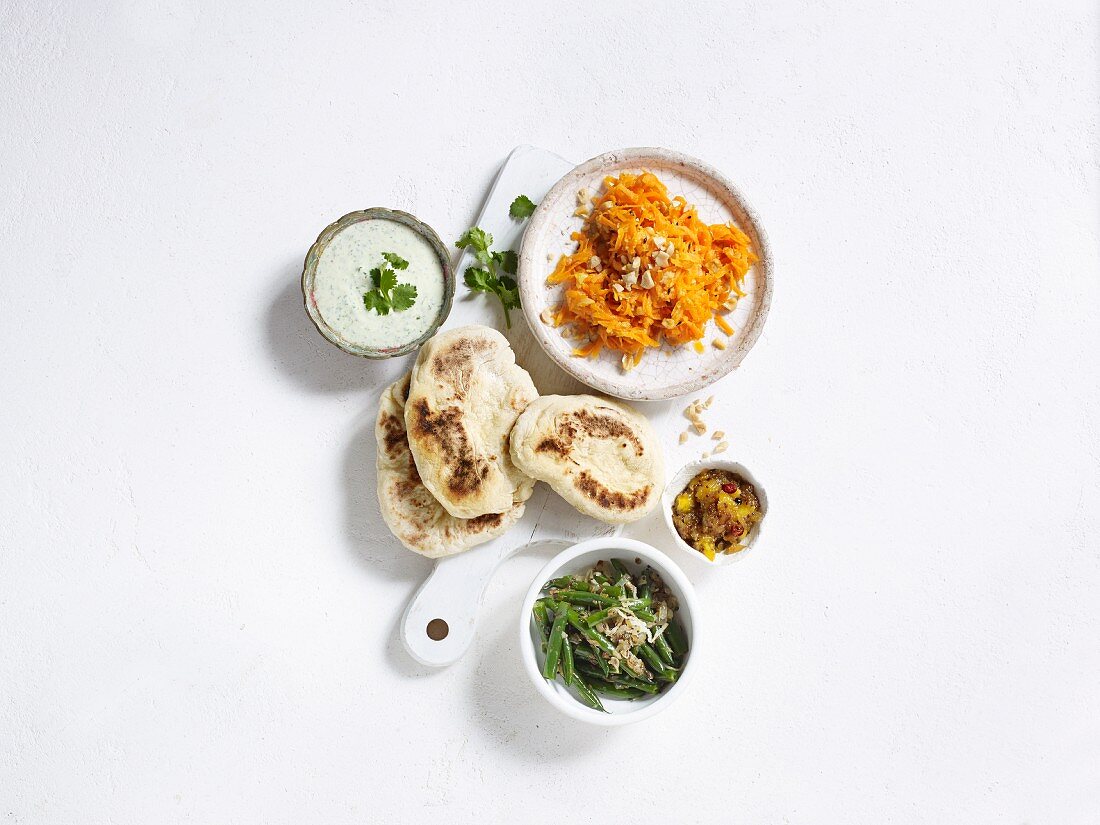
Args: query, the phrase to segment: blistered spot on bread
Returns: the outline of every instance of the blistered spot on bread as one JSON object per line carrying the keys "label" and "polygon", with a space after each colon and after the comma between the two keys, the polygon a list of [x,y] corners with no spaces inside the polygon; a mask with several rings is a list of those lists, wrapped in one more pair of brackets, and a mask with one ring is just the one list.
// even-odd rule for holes
{"label": "blistered spot on bread", "polygon": [[629,445],[633,446],[636,455],[640,457],[644,455],[644,446],[632,427],[617,416],[594,413],[582,408],[557,417],[556,422],[557,426],[556,433],[541,440],[535,447],[536,452],[549,452],[563,458],[569,454],[577,437],[583,435],[596,439],[622,439],[624,449]]}
{"label": "blistered spot on bread", "polygon": [[414,462],[409,461],[405,478],[397,483],[395,488],[398,497],[405,498],[431,496],[423,484]]}
{"label": "blistered spot on bread", "polygon": [[432,356],[432,372],[435,377],[452,385],[456,399],[464,398],[475,367],[475,360],[477,356],[496,347],[496,341],[475,337],[465,337],[454,341]]}
{"label": "blistered spot on bread", "polygon": [[447,468],[446,485],[449,493],[456,498],[470,497],[478,493],[491,469],[489,462],[474,453],[463,425],[463,411],[454,405],[434,413],[426,399],[420,399],[413,404],[412,432],[418,440],[435,442],[442,463]]}
{"label": "blistered spot on bread", "polygon": [[407,440],[404,422],[397,416],[391,413],[383,413],[380,417],[379,423],[383,431],[383,444],[386,455],[392,458],[398,458],[407,448]]}
{"label": "blistered spot on bread", "polygon": [[623,512],[630,512],[644,507],[648,501],[653,485],[648,484],[641,488],[629,493],[625,493],[609,489],[593,477],[586,471],[582,471],[574,480],[574,485],[583,495],[592,500],[607,510],[615,510]]}
{"label": "blistered spot on bread", "polygon": [[644,446],[632,428],[620,418],[614,415],[597,414],[584,409],[578,409],[572,413],[582,432],[594,438],[609,439],[623,439],[634,447],[635,451],[638,456],[644,455]]}
{"label": "blistered spot on bread", "polygon": [[465,522],[467,529],[471,532],[478,532],[493,529],[499,526],[502,522],[503,518],[503,514],[490,513],[470,519]]}
{"label": "blistered spot on bread", "polygon": [[567,456],[571,448],[576,435],[576,428],[567,416],[557,418],[557,434],[542,439],[535,447],[535,452],[549,452],[563,458]]}

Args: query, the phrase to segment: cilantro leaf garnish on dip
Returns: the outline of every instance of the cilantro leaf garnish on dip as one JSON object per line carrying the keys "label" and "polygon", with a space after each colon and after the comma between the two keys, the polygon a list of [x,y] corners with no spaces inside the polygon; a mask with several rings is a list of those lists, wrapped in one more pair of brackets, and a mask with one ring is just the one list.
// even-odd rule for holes
{"label": "cilantro leaf garnish on dip", "polygon": [[382,315],[388,314],[390,310],[401,311],[409,309],[415,301],[417,294],[416,286],[406,283],[398,284],[398,278],[394,270],[405,270],[408,266],[408,262],[393,252],[383,252],[382,256],[388,264],[370,270],[370,276],[373,289],[363,295],[364,304],[368,310],[373,310]]}
{"label": "cilantro leaf garnish on dip", "polygon": [[317,311],[328,327],[342,339],[358,347],[377,349],[397,348],[415,341],[428,332],[436,321],[444,301],[444,270],[438,254],[426,238],[409,226],[384,218],[368,218],[347,225],[331,238],[318,258],[313,279],[313,296]]}

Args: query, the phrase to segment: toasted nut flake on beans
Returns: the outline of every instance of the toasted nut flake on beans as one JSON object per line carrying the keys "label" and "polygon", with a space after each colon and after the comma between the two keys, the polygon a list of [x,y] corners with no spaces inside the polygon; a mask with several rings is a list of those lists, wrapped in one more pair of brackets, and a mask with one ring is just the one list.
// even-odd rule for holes
{"label": "toasted nut flake on beans", "polygon": [[689,436],[689,432],[685,431],[680,434],[679,441],[681,445],[687,442]]}
{"label": "toasted nut flake on beans", "polygon": [[716,454],[724,452],[728,449],[729,443],[726,441],[721,441],[715,448],[713,452]]}

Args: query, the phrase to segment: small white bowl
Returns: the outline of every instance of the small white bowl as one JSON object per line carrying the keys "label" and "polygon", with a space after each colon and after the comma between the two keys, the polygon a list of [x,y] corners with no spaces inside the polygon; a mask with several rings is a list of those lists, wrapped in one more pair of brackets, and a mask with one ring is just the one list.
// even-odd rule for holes
{"label": "small white bowl", "polygon": [[[581,721],[602,726],[620,726],[649,718],[667,707],[683,693],[696,668],[695,661],[699,653],[699,639],[697,599],[692,585],[680,568],[662,552],[647,544],[631,539],[609,537],[588,540],[572,546],[551,559],[536,576],[522,604],[519,619],[519,645],[524,667],[537,691],[564,714]],[[559,680],[546,680],[542,674],[543,655],[540,635],[532,615],[532,609],[546,582],[563,575],[581,572],[594,566],[600,559],[620,558],[634,571],[648,564],[658,572],[679,604],[676,617],[687,639],[688,649],[680,677],[668,688],[655,696],[631,700],[601,699],[607,714],[586,706]]]}
{"label": "small white bowl", "polygon": [[[663,517],[674,543],[680,548],[705,565],[720,566],[732,564],[748,554],[759,539],[767,517],[768,505],[766,492],[760,483],[746,467],[736,461],[711,458],[690,462],[678,471],[666,486],[662,498]],[[719,469],[734,472],[754,487],[758,498],[762,517],[750,532],[744,549],[734,554],[717,554],[714,561],[708,560],[705,556],[682,539],[677,531],[672,518],[674,500],[684,489],[693,477],[704,469]]]}

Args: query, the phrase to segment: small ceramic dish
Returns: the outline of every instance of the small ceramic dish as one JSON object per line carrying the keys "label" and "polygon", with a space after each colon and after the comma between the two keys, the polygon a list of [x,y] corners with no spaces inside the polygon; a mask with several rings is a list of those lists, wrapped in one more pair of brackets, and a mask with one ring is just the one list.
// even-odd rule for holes
{"label": "small ceramic dish", "polygon": [[[766,491],[754,475],[745,467],[736,461],[708,458],[688,463],[675,474],[665,488],[662,498],[663,517],[673,542],[681,549],[705,565],[722,566],[731,564],[745,557],[758,541],[767,519],[768,505]],[[754,486],[757,495],[762,515],[761,519],[749,533],[745,549],[733,554],[717,554],[715,560],[711,561],[681,538],[672,520],[673,506],[676,496],[681,493],[695,475],[705,469],[720,469],[735,473]]]}
{"label": "small ceramic dish", "polygon": [[[403,355],[418,348],[435,333],[450,313],[455,287],[454,277],[448,253],[437,233],[429,226],[408,213],[379,207],[375,207],[345,215],[324,229],[307,253],[302,276],[302,289],[305,309],[314,325],[325,339],[350,354],[371,359],[383,359]],[[392,347],[380,348],[367,347],[345,339],[324,320],[318,309],[314,294],[314,280],[319,259],[330,241],[343,230],[352,224],[366,220],[389,220],[408,227],[425,239],[438,257],[444,277],[443,299],[436,317],[426,331],[415,340]]]}
{"label": "small ceramic dish", "polygon": [[[541,202],[530,220],[521,245],[517,276],[523,312],[534,336],[551,359],[574,378],[607,394],[629,400],[657,400],[675,397],[703,389],[738,366],[758,339],[770,308],[773,281],[771,252],[761,222],[738,188],[717,170],[702,161],[662,148],[629,148],[606,153],[581,164],[559,180]],[[709,223],[734,223],[748,235],[759,258],[746,274],[743,287],[746,294],[724,319],[736,330],[722,350],[712,347],[710,341],[721,334],[712,321],[702,341],[706,346],[701,354],[688,345],[647,350],[635,369],[623,371],[620,354],[607,349],[594,359],[572,355],[576,342],[565,339],[561,331],[540,320],[545,312],[560,306],[565,286],[549,286],[546,281],[562,254],[572,253],[577,246],[570,236],[582,228],[584,218],[576,215],[578,191],[600,192],[605,176],[652,171],[668,186],[670,196],[682,195],[697,208],[701,218]]]}
{"label": "small ceramic dish", "polygon": [[[589,540],[572,546],[551,559],[536,576],[522,604],[519,619],[519,645],[524,667],[537,691],[561,712],[577,720],[600,726],[619,726],[649,718],[667,707],[684,692],[697,666],[696,661],[700,651],[699,613],[694,589],[680,568],[666,555],[650,545],[631,539],[609,537]],[[542,676],[543,655],[540,634],[532,615],[533,606],[546,582],[560,576],[585,571],[601,559],[621,558],[634,573],[648,564],[658,572],[679,603],[676,617],[687,639],[688,651],[682,672],[676,682],[661,693],[643,699],[627,700],[602,699],[606,713],[587,707],[559,680],[549,681]]]}

